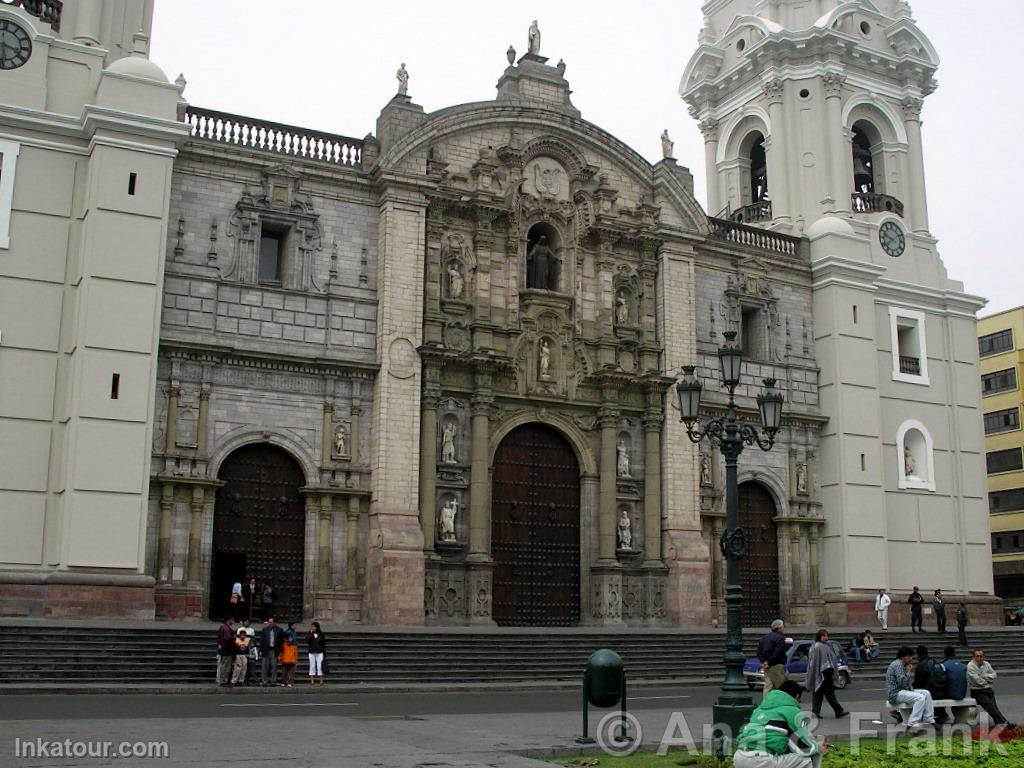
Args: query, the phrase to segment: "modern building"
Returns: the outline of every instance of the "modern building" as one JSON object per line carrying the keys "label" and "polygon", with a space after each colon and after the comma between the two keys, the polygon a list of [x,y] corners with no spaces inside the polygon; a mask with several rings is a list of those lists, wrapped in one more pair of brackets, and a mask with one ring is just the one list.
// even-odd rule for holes
{"label": "modern building", "polygon": [[1024,433],[1021,429],[1021,408],[1024,403],[1021,392],[1021,377],[1024,372],[1024,306],[980,318],[978,323],[982,400],[988,480],[989,504],[995,590],[996,595],[1014,604],[1024,601],[1024,456]]}
{"label": "modern building", "polygon": [[[69,2],[0,5],[0,21],[28,41],[0,70],[3,150],[0,211],[9,211],[10,239],[0,262],[0,613],[22,615],[204,616],[223,612],[235,581],[273,582],[278,614],[378,624],[703,625],[723,616],[723,457],[685,438],[670,391],[682,364],[698,364],[708,416],[725,408],[714,359],[724,331],[737,331],[747,356],[738,405],[753,420],[762,379],[775,379],[787,400],[775,450],[744,454],[740,479],[741,520],[749,545],[743,576],[750,620],[859,622],[874,590],[940,587],[971,602],[977,623],[995,616],[981,458],[980,397],[973,314],[982,303],[946,277],[927,228],[917,111],[938,60],[902,5],[824,2],[817,17],[802,2],[706,2],[706,27],[682,88],[708,139],[710,217],[695,200],[691,174],[673,158],[670,140],[654,165],[579,114],[561,65],[551,66],[533,34],[499,77],[495,99],[426,111],[409,95],[407,72],[364,139],[279,124],[194,105],[145,55],[149,8]],[[856,176],[848,132],[864,134],[874,174]],[[106,29],[143,29],[129,44]]]}

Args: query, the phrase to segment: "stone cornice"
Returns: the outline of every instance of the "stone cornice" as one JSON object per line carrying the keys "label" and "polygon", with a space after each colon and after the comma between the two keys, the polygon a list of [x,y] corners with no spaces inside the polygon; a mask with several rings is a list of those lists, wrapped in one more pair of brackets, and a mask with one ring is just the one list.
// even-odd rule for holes
{"label": "stone cornice", "polygon": [[369,363],[362,361],[334,361],[278,355],[268,355],[212,345],[197,345],[160,339],[160,356],[175,360],[182,360],[277,372],[295,373],[318,376],[330,376],[346,379],[374,380],[380,367],[378,363]]}

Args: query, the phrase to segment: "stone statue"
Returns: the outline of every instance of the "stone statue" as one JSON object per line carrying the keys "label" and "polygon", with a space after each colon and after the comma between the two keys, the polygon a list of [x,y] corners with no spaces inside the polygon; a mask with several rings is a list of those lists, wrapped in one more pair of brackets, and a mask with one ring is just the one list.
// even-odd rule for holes
{"label": "stone statue", "polygon": [[908,478],[915,476],[916,470],[916,461],[909,446],[904,446],[904,460],[905,476]]}
{"label": "stone statue", "polygon": [[448,271],[449,283],[449,294],[450,298],[455,299],[461,298],[464,288],[464,280],[456,262],[452,262],[449,267]]}
{"label": "stone statue", "polygon": [[456,463],[456,452],[455,441],[457,428],[454,422],[449,421],[444,424],[442,428],[442,463],[452,464]]}
{"label": "stone statue", "polygon": [[630,477],[630,461],[628,447],[625,441],[620,439],[617,445],[617,475],[620,477]]}
{"label": "stone statue", "polygon": [[510,43],[510,45],[506,52],[506,55],[509,65],[513,65],[515,61],[516,52],[513,46]]}
{"label": "stone statue", "polygon": [[455,520],[459,504],[457,499],[453,497],[446,502],[441,508],[440,513],[440,538],[442,542],[456,542],[455,525]]}
{"label": "stone statue", "polygon": [[626,550],[632,549],[632,533],[631,528],[632,524],[626,509],[622,509],[620,517],[617,527],[618,533],[619,548]]}
{"label": "stone statue", "polygon": [[803,462],[798,462],[796,466],[796,480],[797,492],[801,494],[808,494],[808,479],[807,464]]}
{"label": "stone statue", "polygon": [[543,339],[540,345],[539,355],[540,371],[540,378],[550,378],[550,347],[547,340]]}
{"label": "stone statue", "polygon": [[399,84],[397,94],[403,96],[407,95],[409,75],[406,69],[405,63],[402,63],[399,69],[397,70],[396,75]]}
{"label": "stone statue", "polygon": [[528,53],[538,55],[540,50],[541,38],[541,34],[539,29],[537,20],[535,18],[529,28],[528,35]]}
{"label": "stone statue", "polygon": [[700,462],[700,478],[701,484],[709,486],[712,485],[711,468],[709,457],[705,455],[701,455]]}
{"label": "stone statue", "polygon": [[629,310],[627,298],[624,292],[619,292],[616,299],[616,320],[619,325],[628,323]]}
{"label": "stone statue", "polygon": [[346,437],[343,428],[339,427],[336,431],[334,437],[334,447],[335,455],[341,456],[346,454]]}
{"label": "stone statue", "polygon": [[661,142],[663,154],[663,158],[669,159],[673,157],[674,142],[670,140],[667,129],[664,129],[661,135]]}
{"label": "stone statue", "polygon": [[527,287],[546,290],[552,290],[555,282],[555,255],[547,243],[547,236],[541,235],[538,240],[530,249],[527,260]]}

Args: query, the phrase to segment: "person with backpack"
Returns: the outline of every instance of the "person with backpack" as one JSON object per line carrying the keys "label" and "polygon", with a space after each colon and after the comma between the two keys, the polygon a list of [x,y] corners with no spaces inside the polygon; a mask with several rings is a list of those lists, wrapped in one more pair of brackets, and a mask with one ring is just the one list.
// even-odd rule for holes
{"label": "person with backpack", "polygon": [[947,671],[942,664],[931,657],[926,646],[920,644],[915,651],[918,659],[914,673],[913,688],[929,690],[933,700],[946,698],[948,679]]}
{"label": "person with backpack", "polygon": [[948,698],[958,700],[966,697],[968,683],[966,666],[956,658],[956,652],[954,646],[948,644],[944,649],[944,657],[941,664],[945,671],[947,678],[946,694]]}

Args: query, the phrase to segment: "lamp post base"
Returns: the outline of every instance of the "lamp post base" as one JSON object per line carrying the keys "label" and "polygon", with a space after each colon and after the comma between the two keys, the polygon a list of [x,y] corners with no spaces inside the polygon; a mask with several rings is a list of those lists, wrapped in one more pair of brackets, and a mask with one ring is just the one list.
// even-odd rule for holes
{"label": "lamp post base", "polygon": [[735,701],[727,703],[716,703],[713,708],[713,718],[714,728],[712,736],[717,751],[721,757],[727,750],[731,753],[733,744],[742,727],[748,722],[754,709],[753,701],[748,698],[748,702]]}

